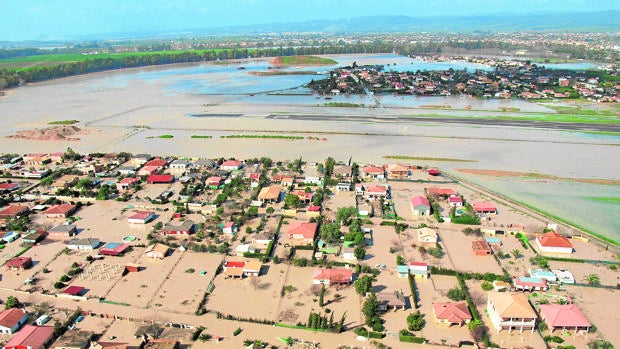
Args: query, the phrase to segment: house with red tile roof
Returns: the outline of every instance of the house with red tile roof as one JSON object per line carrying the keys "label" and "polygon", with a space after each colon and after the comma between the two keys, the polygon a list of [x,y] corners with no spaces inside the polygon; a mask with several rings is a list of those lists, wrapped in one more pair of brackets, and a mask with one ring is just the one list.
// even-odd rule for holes
{"label": "house with red tile roof", "polygon": [[437,323],[444,324],[449,326],[456,325],[461,326],[468,323],[472,320],[472,316],[470,312],[469,308],[466,302],[448,302],[446,303],[432,303],[433,309],[433,314]]}
{"label": "house with red tile roof", "polygon": [[385,171],[383,168],[375,166],[366,166],[361,168],[360,172],[360,176],[364,179],[372,179],[381,180],[385,179]]}
{"label": "house with red tile roof", "polygon": [[137,211],[132,215],[128,217],[128,223],[133,224],[145,224],[152,220],[156,218],[157,216],[155,212],[147,211]]}
{"label": "house with red tile roof", "polygon": [[9,205],[0,211],[0,219],[11,219],[22,215],[27,213],[29,211],[29,207],[28,206],[20,205]]}
{"label": "house with red tile roof", "polygon": [[11,192],[17,190],[21,188],[21,185],[18,183],[8,183],[4,182],[6,183],[0,183],[0,193]]}
{"label": "house with red tile roof", "polygon": [[388,196],[389,192],[389,186],[385,185],[370,185],[366,187],[365,196],[368,199],[376,199],[385,198]]}
{"label": "house with red tile roof", "polygon": [[309,244],[313,243],[317,228],[317,223],[312,222],[290,221],[287,230],[287,234],[290,239],[296,240],[303,244]]}
{"label": "house with red tile roof", "polygon": [[490,246],[488,242],[485,240],[476,240],[471,243],[473,254],[479,256],[491,255],[492,251]]}
{"label": "house with red tile roof", "polygon": [[174,180],[174,176],[169,174],[161,174],[155,175],[155,174],[147,177],[147,183],[150,184],[163,184],[172,183]]}
{"label": "house with red tile roof", "polygon": [[122,191],[130,189],[134,187],[140,183],[140,179],[139,178],[127,177],[129,178],[124,178],[119,181],[116,185],[117,190]]}
{"label": "house with red tile roof", "polygon": [[454,189],[446,188],[438,188],[433,187],[429,188],[425,188],[429,196],[433,197],[448,196],[452,196],[457,194],[457,193]]}
{"label": "house with red tile roof", "polygon": [[219,167],[219,169],[227,171],[231,171],[241,169],[243,165],[243,161],[233,160],[225,160]]}
{"label": "house with red tile roof", "polygon": [[25,326],[4,345],[3,349],[45,349],[50,344],[53,339],[54,330],[54,326],[43,326],[23,325]]}
{"label": "house with red tile roof", "polygon": [[426,188],[426,193],[430,196],[434,197],[434,198],[442,196],[448,196],[456,195],[456,190],[448,188]]}
{"label": "house with red tile roof", "polygon": [[430,267],[428,263],[426,262],[420,262],[412,261],[407,264],[408,273],[413,275],[416,278],[426,279],[429,278],[430,274]]}
{"label": "house with red tile roof", "polygon": [[138,176],[147,176],[151,175],[156,174],[160,171],[161,168],[157,166],[146,166],[146,165],[141,168],[137,171]]}
{"label": "house with red tile roof", "polygon": [[353,272],[351,269],[337,268],[328,269],[324,268],[319,268],[314,270],[313,275],[313,284],[323,284],[327,285],[338,284],[350,284],[352,281]]}
{"label": "house with red tile roof", "polygon": [[461,197],[459,196],[450,196],[448,199],[449,207],[462,207],[463,205],[463,201]]}
{"label": "house with red tile roof", "polygon": [[4,266],[6,270],[21,271],[22,271],[31,267],[32,267],[32,259],[31,257],[27,257],[19,256],[20,257],[15,257],[6,262]]}
{"label": "house with red tile roof", "polygon": [[294,190],[296,191],[292,191],[291,194],[298,196],[299,200],[303,203],[307,203],[311,201],[313,197],[313,193],[311,192],[307,192],[304,190]]}
{"label": "house with red tile roof", "polygon": [[488,202],[475,202],[471,204],[475,212],[480,215],[489,214],[497,214],[497,210],[496,206],[492,203]]}
{"label": "house with red tile roof", "polygon": [[11,334],[16,332],[19,327],[23,325],[28,319],[28,314],[24,310],[16,308],[10,308],[5,310],[0,313],[0,334]]}
{"label": "house with red tile roof", "polygon": [[568,238],[554,231],[549,231],[541,236],[537,236],[535,242],[536,245],[539,250],[544,253],[562,253],[571,254],[574,249],[572,244]]}
{"label": "house with red tile roof", "polygon": [[168,163],[167,161],[163,159],[158,157],[149,161],[144,164],[144,167],[157,167],[158,169],[162,169],[166,167]]}
{"label": "house with red tile roof", "polygon": [[77,205],[65,204],[57,204],[59,205],[54,205],[42,212],[48,218],[66,218],[73,214],[77,209]]}
{"label": "house with red tile roof", "polygon": [[431,206],[427,198],[423,196],[415,196],[410,199],[410,204],[413,215],[420,216],[426,216],[430,215],[431,211]]}
{"label": "house with red tile roof", "polygon": [[587,333],[592,325],[586,318],[580,310],[575,304],[542,304],[540,307],[540,313],[541,317],[552,330],[573,330],[575,333],[579,331]]}

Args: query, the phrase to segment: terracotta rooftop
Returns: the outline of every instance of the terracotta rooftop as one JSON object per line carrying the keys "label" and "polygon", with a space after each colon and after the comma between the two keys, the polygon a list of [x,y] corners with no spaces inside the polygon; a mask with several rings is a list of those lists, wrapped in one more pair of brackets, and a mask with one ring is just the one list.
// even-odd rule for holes
{"label": "terracotta rooftop", "polygon": [[469,310],[468,306],[466,302],[459,302],[455,303],[451,302],[445,303],[432,303],[435,315],[437,319],[446,320],[452,323],[458,323],[463,322],[467,320],[471,320],[472,316]]}
{"label": "terracotta rooftop", "polygon": [[23,310],[16,308],[11,308],[5,310],[0,313],[0,326],[11,328],[14,326],[24,317],[25,313]]}
{"label": "terracotta rooftop", "polygon": [[489,292],[489,296],[498,314],[503,318],[536,318],[537,316],[528,301],[526,296],[522,293]]}
{"label": "terracotta rooftop", "polygon": [[572,243],[565,237],[558,233],[554,231],[550,231],[537,238],[541,246],[548,247],[560,247],[573,248]]}
{"label": "terracotta rooftop", "polygon": [[304,238],[309,239],[313,239],[315,235],[317,227],[317,224],[312,222],[307,222],[293,221],[290,222],[287,230],[287,234],[292,235],[303,235]]}
{"label": "terracotta rooftop", "polygon": [[414,196],[416,197],[412,197],[410,200],[411,205],[414,207],[422,205],[428,207],[430,207],[430,203],[429,203],[428,199],[422,196]]}
{"label": "terracotta rooftop", "polygon": [[555,327],[591,327],[590,323],[575,304],[566,304],[562,305],[558,304],[544,304],[540,306],[540,312],[542,316],[550,326]]}

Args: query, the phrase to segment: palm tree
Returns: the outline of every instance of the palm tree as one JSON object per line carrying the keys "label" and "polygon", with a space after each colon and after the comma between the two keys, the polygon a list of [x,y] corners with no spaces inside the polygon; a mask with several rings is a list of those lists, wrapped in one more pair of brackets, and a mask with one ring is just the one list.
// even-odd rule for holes
{"label": "palm tree", "polygon": [[599,274],[589,274],[584,277],[585,281],[590,285],[599,285],[600,283],[600,277],[597,275]]}
{"label": "palm tree", "polygon": [[519,249],[515,249],[511,251],[511,253],[514,257],[516,259],[520,258],[522,255],[521,251]]}

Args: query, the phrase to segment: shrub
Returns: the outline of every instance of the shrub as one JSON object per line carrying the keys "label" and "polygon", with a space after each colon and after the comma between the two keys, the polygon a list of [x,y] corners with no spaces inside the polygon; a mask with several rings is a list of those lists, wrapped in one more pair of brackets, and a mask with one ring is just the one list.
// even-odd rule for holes
{"label": "shrub", "polygon": [[62,282],[66,282],[70,280],[70,277],[67,275],[62,275],[59,280]]}
{"label": "shrub", "polygon": [[412,331],[419,331],[424,327],[425,323],[425,321],[422,314],[418,311],[414,312],[416,313],[412,313],[407,317],[408,329]]}
{"label": "shrub", "polygon": [[461,301],[466,299],[466,294],[460,287],[456,286],[449,290],[447,294],[448,298],[449,298],[454,301]]}
{"label": "shrub", "polygon": [[484,291],[488,291],[494,288],[492,283],[488,281],[484,281],[483,283],[482,281],[481,287]]}
{"label": "shrub", "polygon": [[238,327],[233,333],[234,337],[235,336],[239,335],[242,331],[241,327]]}

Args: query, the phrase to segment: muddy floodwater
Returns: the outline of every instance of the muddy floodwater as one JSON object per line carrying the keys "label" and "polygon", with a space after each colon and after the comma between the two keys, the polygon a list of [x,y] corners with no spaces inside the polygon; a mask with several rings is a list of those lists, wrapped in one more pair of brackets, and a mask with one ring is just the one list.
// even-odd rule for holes
{"label": "muddy floodwater", "polygon": [[[560,177],[620,179],[620,137],[525,127],[499,127],[492,122],[473,125],[467,123],[449,124],[434,120],[409,122],[405,117],[430,113],[455,116],[477,116],[506,107],[519,109],[508,114],[517,115],[521,112],[554,113],[546,106],[519,100],[477,100],[466,97],[337,96],[328,99],[313,94],[302,86],[313,79],[322,78],[332,67],[290,67],[285,69],[315,71],[318,75],[257,76],[250,73],[268,70],[268,60],[245,61],[231,64],[197,64],[142,68],[92,74],[29,85],[8,91],[0,100],[0,116],[2,120],[0,152],[42,152],[63,151],[69,147],[80,152],[122,151],[198,157],[235,157],[242,158],[266,156],[279,159],[302,158],[318,162],[330,155],[337,159],[380,164],[395,161],[384,159],[385,154],[470,160],[470,162],[430,161],[401,161],[411,163],[438,166],[451,171],[461,167],[543,173]],[[592,197],[620,197],[617,187],[567,182],[509,182],[470,175],[468,179],[572,221],[603,235],[619,240],[618,218],[620,211],[617,201],[592,199]],[[338,64],[390,64],[386,69],[411,70],[438,69],[491,69],[465,62],[430,63],[393,55],[337,56]],[[79,119],[78,126],[89,132],[76,141],[39,141],[4,138],[20,130],[47,127],[49,121]],[[304,140],[248,139],[228,139],[220,137],[233,134],[264,134],[303,135]],[[364,104],[362,108],[326,107],[327,102],[346,102]],[[424,109],[436,105],[447,107],[440,110]],[[164,134],[173,135],[167,139],[158,138]],[[209,136],[213,138],[192,138],[192,136]]]}

